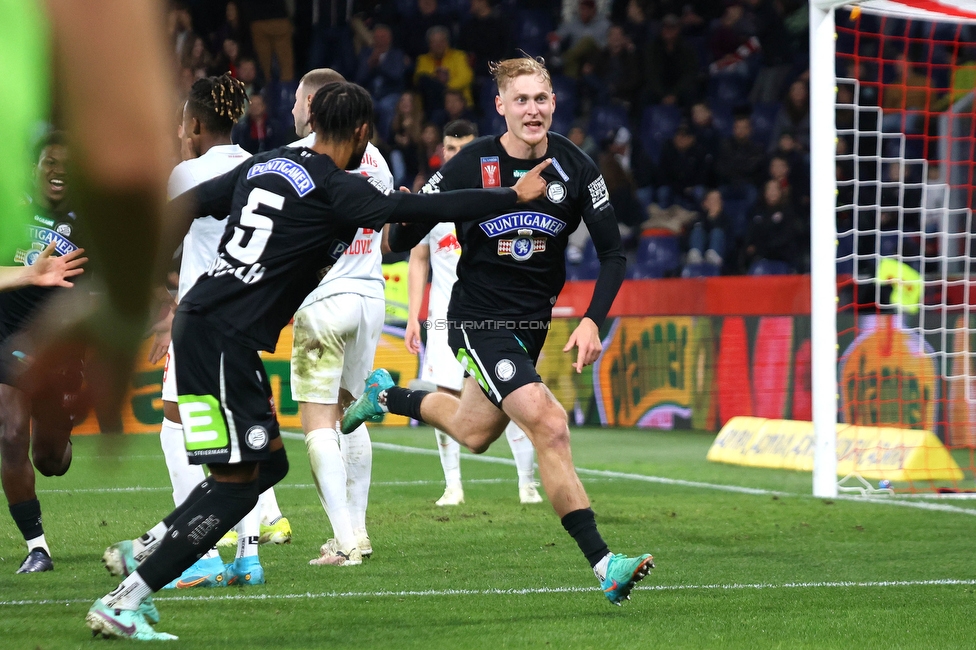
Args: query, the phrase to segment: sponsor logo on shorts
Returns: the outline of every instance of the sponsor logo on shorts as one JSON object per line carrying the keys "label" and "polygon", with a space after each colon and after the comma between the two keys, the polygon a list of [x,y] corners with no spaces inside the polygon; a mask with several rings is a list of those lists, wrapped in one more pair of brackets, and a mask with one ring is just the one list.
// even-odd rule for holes
{"label": "sponsor logo on shorts", "polygon": [[498,156],[481,157],[481,167],[483,188],[496,188],[501,187],[500,180],[500,165]]}
{"label": "sponsor logo on shorts", "polygon": [[293,188],[299,196],[303,197],[315,189],[315,184],[308,172],[303,166],[285,158],[275,158],[265,162],[255,164],[248,170],[247,179],[251,179],[257,176],[265,174],[275,174],[284,178]]}
{"label": "sponsor logo on shorts", "polygon": [[512,379],[516,373],[516,366],[510,359],[502,359],[495,365],[495,376],[501,381],[506,382]]}
{"label": "sponsor logo on shorts", "polygon": [[546,194],[547,197],[552,203],[557,204],[562,202],[565,198],[567,194],[566,187],[561,181],[552,181],[547,185]]}
{"label": "sponsor logo on shorts", "polygon": [[246,433],[245,440],[247,446],[253,450],[262,450],[268,443],[269,437],[267,431],[264,427],[255,425],[251,427]]}

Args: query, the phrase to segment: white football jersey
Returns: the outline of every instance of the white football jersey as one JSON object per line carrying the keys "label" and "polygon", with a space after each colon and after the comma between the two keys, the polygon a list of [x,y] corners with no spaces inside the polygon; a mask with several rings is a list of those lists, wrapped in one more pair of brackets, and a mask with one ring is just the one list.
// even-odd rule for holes
{"label": "white football jersey", "polygon": [[[342,293],[351,293],[385,300],[385,282],[382,269],[382,230],[359,229],[354,240],[333,266],[319,284],[306,298],[301,307],[329,296]],[[377,148],[370,143],[367,147],[359,167],[349,172],[373,178],[385,188],[393,189],[394,179],[387,163]],[[289,145],[295,147],[311,147],[315,141],[314,133]]]}
{"label": "white football jersey", "polygon": [[453,287],[457,279],[456,269],[461,252],[461,248],[456,236],[455,228],[453,223],[438,223],[420,243],[429,246],[429,253],[432,276],[428,307],[428,320],[438,320],[446,318],[447,311]]}
{"label": "white football jersey", "polygon": [[[183,240],[178,293],[178,300],[184,296],[202,274],[206,273],[211,263],[217,255],[217,250],[225,228],[226,220],[218,220],[212,217],[195,218]],[[227,173],[252,155],[237,145],[215,145],[198,158],[183,161],[175,167],[171,173],[168,184],[168,198],[172,199],[203,182]]]}

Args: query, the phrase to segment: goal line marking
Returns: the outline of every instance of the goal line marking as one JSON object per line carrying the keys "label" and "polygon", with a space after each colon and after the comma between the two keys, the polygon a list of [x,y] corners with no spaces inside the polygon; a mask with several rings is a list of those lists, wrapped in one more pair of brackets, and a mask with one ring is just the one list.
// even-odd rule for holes
{"label": "goal line marking", "polygon": [[[587,587],[549,587],[514,589],[466,589],[379,591],[318,592],[271,594],[239,594],[168,596],[154,596],[156,602],[169,602],[299,600],[358,598],[475,596],[514,596],[556,594],[600,593],[599,586]],[[908,581],[859,581],[768,583],[743,583],[688,585],[638,585],[634,591],[653,592],[698,591],[720,590],[731,591],[826,588],[885,588],[939,586],[976,586],[976,579],[935,579]],[[88,604],[93,600],[87,599],[48,599],[0,601],[1,606]]]}

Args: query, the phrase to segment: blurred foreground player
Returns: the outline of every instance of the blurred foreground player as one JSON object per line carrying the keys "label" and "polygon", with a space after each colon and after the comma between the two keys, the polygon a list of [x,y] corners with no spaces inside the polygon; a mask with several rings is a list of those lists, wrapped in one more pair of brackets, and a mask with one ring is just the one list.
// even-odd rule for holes
{"label": "blurred foreground player", "polygon": [[[589,562],[609,601],[619,605],[654,565],[649,553],[635,558],[612,554],[598,531],[589,500],[573,466],[567,415],[534,368],[548,332],[552,309],[565,280],[565,252],[568,235],[585,221],[602,264],[589,308],[563,349],[565,353],[577,346],[576,372],[597,360],[602,348],[599,330],[624,279],[625,267],[617,224],[605,182],[592,160],[565,138],[549,131],[556,102],[548,72],[536,59],[525,57],[501,61],[492,70],[499,89],[495,107],[505,118],[508,131],[499,137],[484,137],[468,145],[428,181],[423,191],[437,192],[465,187],[507,187],[544,157],[553,161],[543,175],[547,183],[546,195],[517,211],[497,210],[481,221],[460,225],[457,232],[462,252],[448,313],[448,342],[469,375],[461,397],[396,387],[387,371],[379,369],[368,378],[366,392],[347,412],[342,424],[343,432],[389,412],[425,421],[444,431],[475,453],[484,453],[513,420],[527,433],[537,452],[542,483],[554,510]],[[413,246],[429,229],[418,226],[395,227],[391,228],[390,245],[396,251]]]}
{"label": "blurred foreground player", "polygon": [[[411,250],[408,269],[408,319],[404,336],[405,347],[413,354],[420,354],[420,305],[429,270],[431,275],[426,348],[419,380],[430,383],[439,391],[458,397],[463,386],[464,369],[454,357],[447,340],[446,317],[452,288],[457,280],[456,268],[461,251],[453,223],[438,224]],[[520,502],[524,504],[542,503],[534,476],[535,453],[531,442],[515,422],[508,422],[505,432],[516,463]],[[444,493],[435,503],[439,506],[454,506],[465,502],[460,467],[460,444],[443,431],[434,429],[446,485]],[[443,139],[445,164],[477,136],[477,128],[468,120],[457,120],[445,125]]]}
{"label": "blurred foreground player", "polygon": [[[40,505],[35,490],[35,469],[45,476],[61,476],[68,470],[71,462],[70,435],[78,405],[83,363],[80,355],[67,356],[45,370],[45,391],[30,396],[15,385],[21,365],[27,364],[34,353],[30,334],[26,329],[35,314],[71,282],[57,282],[47,286],[28,286],[0,294],[0,477],[11,515],[26,541],[28,554],[16,573],[31,573],[53,570],[51,553],[43,530]],[[31,221],[18,238],[20,246],[6,263],[15,263],[25,270],[20,277],[38,280],[46,276],[36,274],[59,259],[61,263],[77,262],[82,251],[78,244],[80,231],[77,215],[68,208],[69,183],[67,173],[68,153],[63,134],[51,132],[40,143],[34,169],[34,188],[29,203]],[[63,257],[51,259],[52,247]]]}
{"label": "blurred foreground player", "polygon": [[270,384],[258,350],[273,351],[279,335],[305,297],[318,283],[321,270],[331,265],[353,241],[359,227],[379,229],[388,221],[437,223],[447,218],[474,218],[540,197],[545,188],[539,173],[550,161],[543,161],[512,188],[465,191],[426,196],[381,192],[366,178],[344,172],[359,165],[371,132],[373,104],[367,92],[355,84],[337,83],[320,88],[310,108],[317,141],[312,148],[281,148],[253,157],[229,173],[203,183],[172,201],[171,208],[195,216],[229,216],[218,257],[180,303],[173,325],[179,407],[190,462],[208,465],[211,476],[199,484],[181,505],[163,520],[168,532],[146,549],[151,554],[138,566],[134,557],[125,558],[132,571],[116,589],[94,603],[86,616],[87,626],[101,635],[146,640],[167,640],[175,637],[152,629],[148,598],[192,564],[257,503],[259,495],[287,475],[288,463],[275,415]]}

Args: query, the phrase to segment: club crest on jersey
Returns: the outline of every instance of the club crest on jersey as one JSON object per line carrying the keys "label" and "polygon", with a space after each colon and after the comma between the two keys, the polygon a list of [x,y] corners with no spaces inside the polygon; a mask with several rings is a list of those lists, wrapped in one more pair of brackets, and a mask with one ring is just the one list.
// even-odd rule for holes
{"label": "club crest on jersey", "polygon": [[498,156],[481,157],[481,167],[483,188],[496,188],[501,187],[500,178],[500,165]]}
{"label": "club crest on jersey", "polygon": [[523,229],[529,229],[543,232],[551,236],[557,236],[566,226],[565,222],[550,215],[534,212],[520,212],[501,215],[479,224],[484,233],[490,237],[496,237]]}
{"label": "club crest on jersey", "polygon": [[534,253],[545,251],[547,241],[545,237],[533,237],[531,229],[520,229],[515,239],[498,239],[498,255],[511,255],[517,262],[525,261],[531,258]]}
{"label": "club crest on jersey", "polygon": [[437,243],[437,247],[434,253],[449,252],[460,252],[461,247],[454,232],[450,232],[442,237]]}
{"label": "club crest on jersey", "polygon": [[557,204],[562,202],[566,198],[567,192],[566,186],[561,181],[552,181],[548,183],[546,190],[546,196],[552,203]]}
{"label": "club crest on jersey", "polygon": [[275,158],[265,162],[255,164],[248,170],[247,178],[251,179],[262,174],[275,174],[285,178],[301,198],[316,188],[315,184],[305,168],[286,158]]}

